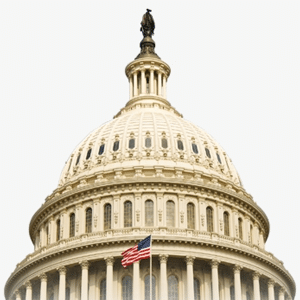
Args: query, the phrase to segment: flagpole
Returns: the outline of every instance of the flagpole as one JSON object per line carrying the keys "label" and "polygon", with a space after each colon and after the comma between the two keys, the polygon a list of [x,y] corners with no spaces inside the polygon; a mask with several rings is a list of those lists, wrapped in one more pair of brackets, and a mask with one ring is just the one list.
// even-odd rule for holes
{"label": "flagpole", "polygon": [[150,243],[150,300],[152,300],[152,236],[151,234]]}

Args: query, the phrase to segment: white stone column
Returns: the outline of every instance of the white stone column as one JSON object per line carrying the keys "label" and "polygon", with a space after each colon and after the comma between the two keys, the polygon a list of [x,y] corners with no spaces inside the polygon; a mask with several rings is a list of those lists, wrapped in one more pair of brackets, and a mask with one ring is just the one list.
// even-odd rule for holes
{"label": "white stone column", "polygon": [[81,284],[81,300],[88,300],[88,274],[89,262],[87,261],[81,261],[80,264],[82,269]]}
{"label": "white stone column", "polygon": [[47,246],[46,245],[46,236],[45,229],[45,225],[42,225],[40,232],[40,241],[41,247]]}
{"label": "white stone column", "polygon": [[107,267],[106,270],[106,299],[113,299],[113,268],[114,258],[112,257],[106,257],[105,259]]}
{"label": "white stone column", "polygon": [[161,80],[162,73],[159,71],[158,72],[158,96],[161,96],[162,92],[161,94],[162,89]]}
{"label": "white stone column", "polygon": [[16,290],[15,293],[15,299],[17,300],[21,300],[21,295],[19,290]]}
{"label": "white stone column", "polygon": [[55,230],[55,223],[54,218],[52,215],[49,220],[49,243],[52,244],[50,243],[55,243],[56,239]]}
{"label": "white stone column", "polygon": [[133,263],[133,299],[138,299],[142,298],[140,296],[140,261]]}
{"label": "white stone column", "polygon": [[138,92],[137,77],[137,73],[136,71],[133,75],[133,81],[134,81],[133,85],[134,91],[134,95],[132,96],[137,96]]}
{"label": "white stone column", "polygon": [[194,278],[193,269],[193,265],[195,258],[196,257],[190,256],[186,256],[187,272],[187,296],[188,296],[187,300],[194,300]]}
{"label": "white stone column", "polygon": [[167,278],[167,263],[168,255],[161,254],[160,256],[159,254],[160,266],[160,300],[167,300],[168,298]]}
{"label": "white stone column", "polygon": [[67,269],[63,266],[57,269],[59,273],[59,300],[65,300],[66,288],[66,275]]}
{"label": "white stone column", "polygon": [[258,246],[259,242],[259,227],[258,223],[255,222],[254,224],[253,231],[253,244],[257,246]]}
{"label": "white stone column", "polygon": [[284,300],[285,296],[285,290],[282,286],[279,291],[279,300]]}
{"label": "white stone column", "polygon": [[144,67],[141,71],[141,94],[146,94],[146,81],[145,74],[145,70]]}
{"label": "white stone column", "polygon": [[[241,295],[241,283],[240,272],[242,268],[241,266],[237,265],[235,265],[233,269],[234,271],[234,284],[235,296],[235,300],[242,300]],[[253,298],[256,300],[255,297]]]}
{"label": "white stone column", "polygon": [[263,249],[265,248],[264,238],[264,234],[262,230],[259,232],[259,247]]}
{"label": "white stone column", "polygon": [[28,281],[25,283],[26,289],[26,295],[25,299],[28,300],[32,300],[32,285],[30,281]]}
{"label": "white stone column", "polygon": [[253,291],[254,299],[256,300],[260,300],[260,287],[259,280],[260,274],[258,272],[254,272],[253,275]]}
{"label": "white stone column", "polygon": [[210,264],[211,264],[212,280],[212,291],[213,295],[212,299],[215,300],[219,300],[219,284],[218,271],[218,267],[220,262],[216,260],[212,260]]}
{"label": "white stone column", "polygon": [[41,281],[40,294],[40,300],[47,300],[47,275],[44,273],[42,273],[39,277]]}
{"label": "white stone column", "polygon": [[166,81],[166,76],[167,75],[163,74],[163,96],[166,100],[167,97],[166,92],[167,94]]}
{"label": "white stone column", "polygon": [[268,285],[268,300],[275,300],[274,291],[274,282],[275,284],[274,280],[270,279],[269,278]]}
{"label": "white stone column", "polygon": [[150,85],[150,94],[154,94],[154,71],[153,66],[150,70],[150,83],[149,81]]}
{"label": "white stone column", "polygon": [[131,99],[133,96],[133,79],[131,73],[129,76],[129,98]]}

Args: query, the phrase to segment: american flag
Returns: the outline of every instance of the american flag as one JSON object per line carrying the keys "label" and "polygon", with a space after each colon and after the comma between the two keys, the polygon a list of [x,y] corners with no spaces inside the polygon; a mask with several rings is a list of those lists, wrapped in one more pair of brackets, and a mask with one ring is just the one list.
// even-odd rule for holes
{"label": "american flag", "polygon": [[151,235],[150,235],[133,247],[132,247],[128,249],[122,253],[123,257],[122,261],[121,262],[124,268],[142,259],[145,259],[150,258],[151,252],[151,246],[150,248],[151,242]]}

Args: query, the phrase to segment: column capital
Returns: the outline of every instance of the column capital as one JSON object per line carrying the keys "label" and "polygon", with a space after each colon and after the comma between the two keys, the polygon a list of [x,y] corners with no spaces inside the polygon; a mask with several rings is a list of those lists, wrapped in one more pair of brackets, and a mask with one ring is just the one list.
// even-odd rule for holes
{"label": "column capital", "polygon": [[275,281],[274,280],[270,278],[268,281],[268,287],[274,287]]}
{"label": "column capital", "polygon": [[90,263],[86,260],[84,261],[79,262],[79,264],[80,264],[82,269],[88,269],[90,265]]}
{"label": "column capital", "polygon": [[29,280],[25,282],[26,289],[32,289],[32,285],[30,281]]}
{"label": "column capital", "polygon": [[37,277],[39,277],[41,281],[43,281],[47,282],[47,277],[46,273],[42,273]]}
{"label": "column capital", "polygon": [[285,293],[285,288],[284,287],[280,287],[279,291],[279,295],[284,295]]}
{"label": "column capital", "polygon": [[254,271],[252,275],[253,279],[254,280],[258,280],[261,275],[259,272],[255,271]]}
{"label": "column capital", "polygon": [[220,263],[220,262],[221,261],[214,259],[210,261],[210,264],[212,268],[218,268],[218,267]]}
{"label": "column capital", "polygon": [[159,257],[160,264],[161,263],[167,263],[167,258],[168,260],[169,255],[164,254],[160,254]]}
{"label": "column capital", "polygon": [[234,273],[240,273],[240,271],[241,271],[243,267],[240,265],[236,265],[238,264],[234,265],[233,269]]}
{"label": "column capital", "polygon": [[66,275],[67,270],[65,266],[60,266],[62,267],[57,268],[57,272],[58,271],[60,275]]}
{"label": "column capital", "polygon": [[114,260],[114,258],[112,257],[107,257],[103,259],[106,261],[106,265],[109,266],[113,266]]}
{"label": "column capital", "polygon": [[185,260],[187,265],[193,265],[195,258],[194,256],[186,256]]}

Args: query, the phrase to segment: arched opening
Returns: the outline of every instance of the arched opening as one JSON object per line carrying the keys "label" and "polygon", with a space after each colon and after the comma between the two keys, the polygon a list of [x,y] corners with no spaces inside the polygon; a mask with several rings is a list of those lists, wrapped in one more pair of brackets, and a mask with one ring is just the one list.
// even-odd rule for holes
{"label": "arched opening", "polygon": [[128,276],[123,277],[122,282],[122,300],[133,300],[132,283],[132,279],[131,277],[127,275]]}
{"label": "arched opening", "polygon": [[168,277],[168,300],[179,300],[178,287],[178,280],[176,276],[174,275],[172,275]]}
{"label": "arched opening", "polygon": [[106,300],[106,279],[102,279],[104,280],[101,280],[100,285],[100,300]]}
{"label": "arched opening", "polygon": [[169,227],[175,227],[175,203],[173,201],[169,200],[166,204],[166,226]]}
{"label": "arched opening", "polygon": [[194,278],[194,300],[200,300],[200,281],[196,278]]}
{"label": "arched opening", "polygon": [[[145,300],[150,300],[150,275],[146,275],[145,278],[144,282],[145,286]],[[156,280],[154,276],[152,274],[152,300],[156,300]]]}

